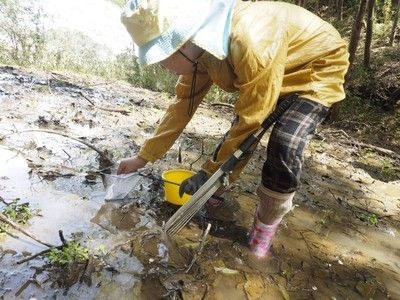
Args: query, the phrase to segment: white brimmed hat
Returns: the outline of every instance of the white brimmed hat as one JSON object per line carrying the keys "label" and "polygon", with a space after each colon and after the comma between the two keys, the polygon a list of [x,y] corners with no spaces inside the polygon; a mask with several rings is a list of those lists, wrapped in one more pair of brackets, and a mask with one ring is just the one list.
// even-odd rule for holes
{"label": "white brimmed hat", "polygon": [[232,11],[235,0],[130,0],[126,5],[121,16],[121,20],[124,25],[131,36],[135,45],[135,51],[141,65],[146,65],[153,64],[165,59],[174,53],[186,42],[190,40],[221,60],[227,56]]}

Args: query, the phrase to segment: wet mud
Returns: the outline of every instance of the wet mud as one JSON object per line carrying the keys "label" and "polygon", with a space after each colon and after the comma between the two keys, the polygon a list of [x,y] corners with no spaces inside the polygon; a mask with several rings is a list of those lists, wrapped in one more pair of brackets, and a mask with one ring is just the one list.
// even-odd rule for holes
{"label": "wet mud", "polygon": [[161,227],[178,208],[163,201],[163,184],[159,179],[162,171],[172,168],[198,169],[229,126],[233,114],[230,108],[203,105],[181,137],[163,159],[148,167],[141,183],[124,200],[106,201],[101,173],[109,164],[135,152],[146,137],[151,134],[171,99],[165,95],[131,87],[123,83],[110,83],[97,79],[57,73],[36,73],[9,67],[0,67],[0,212],[4,212],[12,203],[25,203],[34,214],[24,223],[17,226],[43,243],[62,248],[61,231],[66,243],[75,242],[89,249],[89,259],[64,266],[52,263],[46,255],[33,256],[50,248],[0,220],[0,299],[200,299],[400,299],[400,176],[398,168],[383,168],[388,165],[399,166],[398,160],[346,144],[347,137],[328,127],[322,127],[307,149],[301,188],[294,198],[294,206],[280,226],[268,259],[260,261],[251,256],[247,248],[247,235],[257,203],[255,191],[259,181],[260,166],[265,158],[268,134],[261,142],[239,180],[231,186],[231,197],[237,198],[240,208],[231,219],[217,220],[213,214],[203,208],[177,236],[165,237]]}

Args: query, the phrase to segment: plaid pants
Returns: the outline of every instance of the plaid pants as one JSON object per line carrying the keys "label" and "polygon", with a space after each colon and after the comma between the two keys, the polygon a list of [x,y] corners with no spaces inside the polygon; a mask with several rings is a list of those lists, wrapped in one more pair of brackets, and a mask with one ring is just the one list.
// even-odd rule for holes
{"label": "plaid pants", "polygon": [[329,112],[329,108],[310,100],[299,97],[275,124],[270,136],[267,149],[267,158],[263,166],[262,173],[262,184],[266,187],[274,191],[284,193],[288,193],[296,191],[300,185],[300,178],[304,156],[304,151],[305,147],[315,132],[316,128],[327,116]]}

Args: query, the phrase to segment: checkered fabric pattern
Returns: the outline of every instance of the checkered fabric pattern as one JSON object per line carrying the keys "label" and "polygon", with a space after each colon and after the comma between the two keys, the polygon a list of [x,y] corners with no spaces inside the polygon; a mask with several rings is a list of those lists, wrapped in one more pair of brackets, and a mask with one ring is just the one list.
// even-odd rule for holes
{"label": "checkered fabric pattern", "polygon": [[262,182],[264,186],[274,191],[285,193],[295,192],[300,187],[300,177],[302,166],[305,147],[314,134],[317,127],[327,116],[329,112],[329,108],[310,100],[299,97],[277,122],[274,126],[269,139],[267,150],[267,157],[262,170]]}

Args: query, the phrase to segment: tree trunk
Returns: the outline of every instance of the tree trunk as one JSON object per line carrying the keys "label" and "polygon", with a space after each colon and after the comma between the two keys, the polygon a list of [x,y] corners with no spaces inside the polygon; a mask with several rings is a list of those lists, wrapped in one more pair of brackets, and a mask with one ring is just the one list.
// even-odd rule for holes
{"label": "tree trunk", "polygon": [[363,18],[366,8],[368,0],[361,0],[357,14],[355,20],[353,24],[349,46],[349,50],[350,58],[349,56],[350,67],[351,67],[354,61],[355,56],[357,48],[359,43],[362,26],[362,22]]}
{"label": "tree trunk", "polygon": [[398,0],[397,3],[396,11],[394,15],[393,24],[390,37],[389,45],[392,46],[394,45],[394,42],[396,34],[398,21],[399,17],[400,5],[400,0]]}
{"label": "tree trunk", "polygon": [[296,5],[304,7],[305,4],[305,0],[296,0],[295,3]]}
{"label": "tree trunk", "polygon": [[370,68],[370,60],[371,48],[373,29],[373,20],[374,8],[375,0],[368,0],[367,22],[366,35],[365,43],[364,56],[364,67],[368,69]]}
{"label": "tree trunk", "polygon": [[337,17],[338,21],[342,21],[343,19],[343,8],[344,0],[338,0],[337,2],[336,11],[337,13]]}

